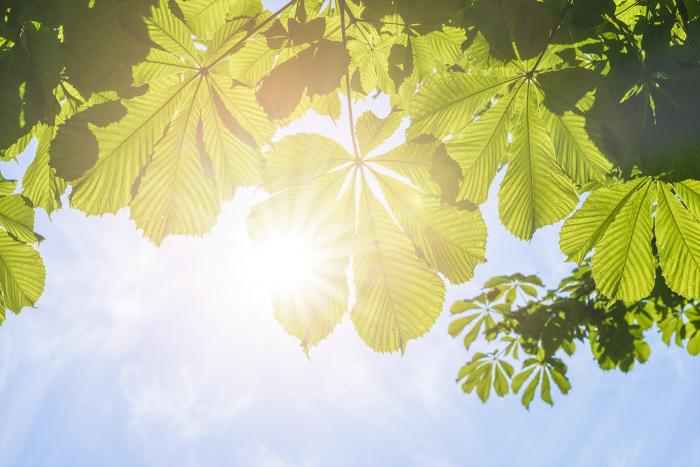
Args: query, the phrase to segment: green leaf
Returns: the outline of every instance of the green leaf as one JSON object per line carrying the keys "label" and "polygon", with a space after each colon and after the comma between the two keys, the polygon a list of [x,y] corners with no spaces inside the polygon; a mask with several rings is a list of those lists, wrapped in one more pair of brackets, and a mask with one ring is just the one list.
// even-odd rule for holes
{"label": "green leaf", "polygon": [[231,81],[214,74],[206,80],[209,85],[216,93],[221,102],[232,117],[236,129],[229,128],[239,139],[252,138],[252,146],[262,146],[268,143],[274,132],[271,123],[258,103],[253,89],[243,86],[233,86]]}
{"label": "green leaf", "polygon": [[464,347],[468,350],[473,342],[475,341],[478,336],[485,321],[486,316],[482,314],[467,334],[465,334],[463,341]]}
{"label": "green leaf", "polygon": [[287,189],[297,185],[313,182],[319,177],[337,169],[352,162],[353,158],[344,148],[334,141],[324,136],[312,134],[301,133],[289,136],[274,144],[273,150],[268,153],[265,168],[265,178],[263,186],[268,192],[273,193]]}
{"label": "green leaf", "polygon": [[411,125],[408,131],[408,138],[412,139],[422,134],[430,134],[438,137],[442,137],[456,133],[466,126],[473,118],[476,113],[484,107],[491,98],[495,95],[508,83],[516,79],[511,77],[489,76],[478,76],[461,73],[448,72],[429,76],[420,88],[409,110]]}
{"label": "green leaf", "polygon": [[464,30],[460,28],[448,26],[439,31],[433,31],[421,36],[411,37],[411,46],[413,57],[413,64],[419,71],[421,78],[434,73],[435,70],[442,71],[459,60],[462,54],[462,45],[466,40],[466,35]]}
{"label": "green leaf", "polygon": [[23,307],[33,307],[43,291],[45,283],[45,270],[43,262],[38,252],[30,246],[16,240],[4,231],[0,231],[0,285],[2,289],[2,298],[5,306],[15,313],[19,313]]}
{"label": "green leaf", "polygon": [[483,360],[488,356],[482,353],[477,353],[472,356],[472,360],[461,368],[458,374],[457,381],[459,381],[470,375],[476,368],[484,364]]}
{"label": "green leaf", "polygon": [[261,81],[263,77],[269,73],[275,63],[276,51],[269,48],[266,40],[260,37],[256,37],[247,41],[243,47],[235,53],[229,63],[229,67],[231,75],[234,79],[254,88]]}
{"label": "green leaf", "polygon": [[459,300],[454,303],[451,308],[450,311],[451,314],[455,314],[479,308],[477,304],[471,301],[467,300]]}
{"label": "green leaf", "polygon": [[593,276],[601,293],[613,300],[621,299],[629,303],[645,298],[652,291],[656,266],[651,248],[652,232],[652,203],[655,197],[655,185],[648,181],[634,193],[621,209],[602,237],[593,256]]}
{"label": "green leaf", "polygon": [[529,81],[524,85],[521,121],[513,135],[512,151],[507,172],[499,192],[499,211],[501,219],[510,232],[522,239],[531,239],[536,229],[560,221],[575,208],[578,199],[572,184],[556,163],[552,144],[542,124],[536,93]]}
{"label": "green leaf", "polygon": [[553,380],[559,389],[563,394],[567,394],[570,389],[571,389],[571,385],[568,379],[565,375],[555,368],[550,368],[550,374]]}
{"label": "green leaf", "polygon": [[448,332],[452,337],[456,337],[458,335],[463,331],[466,326],[479,316],[479,312],[465,317],[456,319],[457,320],[452,321],[448,327]]}
{"label": "green leaf", "polygon": [[437,199],[427,197],[406,185],[387,177],[377,177],[387,201],[404,231],[422,253],[428,263],[446,276],[453,283],[462,283],[471,279],[476,265],[485,262],[486,226],[479,211],[464,211],[448,206],[441,206]]}
{"label": "green leaf", "polygon": [[509,391],[510,387],[509,386],[508,380],[503,369],[501,368],[499,364],[494,364],[494,371],[495,375],[494,380],[494,388],[497,394],[501,397],[505,396]]}
{"label": "green leaf", "polygon": [[696,220],[700,220],[700,181],[696,180],[685,180],[685,181],[674,184],[674,188]]}
{"label": "green leaf", "polygon": [[22,194],[31,201],[34,207],[43,209],[49,214],[59,209],[62,205],[60,197],[64,192],[66,188],[65,182],[56,176],[56,170],[50,166],[49,147],[54,134],[54,128],[43,125],[38,128],[37,132],[38,144],[34,158],[25,172],[22,182]]}
{"label": "green leaf", "polygon": [[20,195],[13,195],[9,196],[0,197],[0,225],[15,238],[24,243],[33,243],[37,242],[37,238],[34,233],[34,210],[25,198]]}
{"label": "green leaf", "polygon": [[191,35],[192,33],[182,21],[172,14],[168,4],[168,0],[160,0],[159,4],[151,9],[151,15],[145,21],[147,26],[150,39],[163,49],[171,52],[179,56],[185,57],[195,63],[199,64],[198,54],[194,46]]}
{"label": "green leaf", "polygon": [[225,23],[227,14],[233,3],[247,3],[245,2],[237,2],[234,0],[187,0],[180,3],[180,4],[186,23],[192,31],[199,39],[208,38],[221,26]]}
{"label": "green leaf", "polygon": [[518,393],[523,384],[532,374],[537,367],[533,366],[520,372],[512,378],[512,388],[514,393]]}
{"label": "green leaf", "polygon": [[364,193],[360,203],[360,216],[359,239],[362,245],[354,256],[354,268],[357,293],[357,300],[350,315],[361,338],[373,349],[380,352],[404,350],[407,341],[421,336],[427,332],[440,314],[445,287],[437,274],[413,254],[413,247],[388,216],[385,210],[376,200],[371,199]]}
{"label": "green leaf", "polygon": [[687,349],[690,355],[696,356],[700,354],[700,330],[696,330],[695,334],[688,340]]}
{"label": "green leaf", "polygon": [[225,117],[217,106],[219,97],[213,85],[208,87],[200,93],[200,102],[198,103],[200,111],[201,132],[197,129],[206,156],[211,160],[211,164],[219,194],[222,199],[228,199],[232,197],[238,187],[255,185],[261,181],[263,161],[259,154],[247,144],[242,141],[229,130]]}
{"label": "green leaf", "polygon": [[348,41],[347,47],[352,63],[359,72],[360,85],[365,93],[369,93],[376,89],[392,94],[394,93],[394,84],[389,75],[389,59],[392,47],[396,39],[390,35],[381,34],[374,28],[358,22],[349,32],[354,39]]}
{"label": "green leaf", "polygon": [[432,172],[436,145],[432,144],[421,144],[405,143],[381,155],[367,159],[368,163],[379,163],[382,167],[390,170],[401,176],[405,177],[413,184],[425,193],[432,194],[439,194],[440,190],[433,179]]}
{"label": "green leaf", "polygon": [[550,379],[546,371],[541,371],[541,399],[550,405],[553,405],[553,402],[551,394],[551,388]]}
{"label": "green leaf", "polygon": [[522,404],[528,409],[529,409],[530,404],[534,398],[535,392],[541,378],[542,370],[533,377],[523,393],[521,399]]}
{"label": "green leaf", "polygon": [[577,211],[564,223],[560,235],[560,247],[562,252],[568,256],[569,261],[582,262],[587,255],[598,243],[617,215],[633,194],[646,182],[642,178],[621,184],[599,188],[589,195],[581,208]]}
{"label": "green leaf", "polygon": [[0,173],[0,196],[7,196],[13,193],[17,186],[17,180],[11,180],[5,179]]}
{"label": "green leaf", "polygon": [[491,386],[493,377],[493,373],[492,368],[495,364],[490,363],[483,366],[487,367],[484,371],[484,376],[477,385],[477,394],[481,401],[485,403],[488,399],[490,395]]}
{"label": "green leaf", "polygon": [[581,115],[568,111],[560,115],[545,108],[543,112],[543,121],[551,136],[558,163],[572,180],[578,184],[584,184],[591,180],[598,179],[611,171],[612,166],[590,138],[586,129],[587,119]]}
{"label": "green leaf", "polygon": [[360,152],[365,155],[382,143],[395,133],[401,123],[401,115],[395,111],[384,119],[378,118],[373,112],[369,111],[359,117],[356,127],[357,136]]}
{"label": "green leaf", "polygon": [[655,225],[655,229],[659,258],[663,275],[670,288],[677,293],[688,298],[700,299],[700,224],[675,196],[672,190],[672,185],[665,183],[659,183]]}
{"label": "green leaf", "polygon": [[513,93],[502,98],[480,118],[467,126],[451,140],[446,143],[448,154],[461,166],[463,178],[457,198],[459,201],[468,200],[478,205],[486,201],[491,183],[502,163],[507,160],[506,151],[514,104],[517,93]]}
{"label": "green leaf", "polygon": [[132,197],[132,188],[160,137],[164,132],[180,103],[181,93],[188,83],[166,81],[152,84],[147,94],[125,102],[127,114],[121,121],[103,128],[93,128],[99,147],[98,157],[94,165],[74,184],[70,199],[71,205],[89,214],[112,213],[128,205]]}
{"label": "green leaf", "polygon": [[200,155],[198,151],[196,133],[199,110],[196,106],[196,96],[186,96],[191,100],[171,123],[166,134],[156,147],[131,205],[131,214],[137,225],[151,239],[157,244],[161,243],[168,234],[203,234],[209,231],[213,226],[220,211],[217,192],[211,180],[206,177],[201,167]]}
{"label": "green leaf", "polygon": [[[348,309],[349,299],[348,283],[346,273],[353,245],[354,231],[346,219],[354,215],[354,191],[350,191],[344,195],[344,199],[322,224],[318,225],[315,231],[311,230],[305,238],[313,255],[309,260],[308,279],[302,283],[299,289],[278,291],[274,295],[272,301],[276,318],[288,333],[300,340],[301,344],[305,349],[318,344],[329,335],[340,322]],[[312,289],[314,293],[308,293],[307,289]]]}

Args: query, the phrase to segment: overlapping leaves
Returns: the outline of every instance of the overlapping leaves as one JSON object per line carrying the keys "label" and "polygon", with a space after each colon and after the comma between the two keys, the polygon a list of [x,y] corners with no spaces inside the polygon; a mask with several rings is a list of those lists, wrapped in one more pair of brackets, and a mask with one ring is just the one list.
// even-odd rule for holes
{"label": "overlapping leaves", "polygon": [[[256,184],[262,166],[258,148],[272,136],[272,127],[256,100],[254,88],[235,85],[228,73],[229,60],[228,49],[237,45],[248,34],[244,28],[262,8],[257,3],[236,4],[235,18],[212,31],[206,27],[206,35],[198,47],[192,29],[172,12],[166,1],[161,1],[145,20],[153,46],[144,61],[133,69],[134,84],[149,86],[145,94],[123,102],[127,114],[116,123],[103,127],[93,124],[83,111],[65,126],[88,123],[97,141],[97,156],[86,154],[73,159],[55,157],[53,163],[59,170],[59,176],[72,181],[71,205],[91,214],[110,213],[129,205],[135,222],[154,242],[159,243],[169,234],[203,234],[212,227],[219,212],[219,199],[230,198],[236,187]],[[202,28],[201,15],[188,8],[184,19],[196,30]],[[79,140],[75,137],[64,144],[79,147]]]}
{"label": "overlapping leaves", "polygon": [[561,249],[572,260],[581,261],[593,249],[593,276],[601,293],[614,300],[620,299],[630,303],[645,298],[651,293],[655,283],[657,264],[656,254],[664,278],[671,290],[687,298],[700,297],[700,211],[697,206],[700,195],[700,184],[692,180],[675,183],[655,181],[647,177],[643,177],[596,190],[586,200],[582,207],[565,223],[561,233]]}
{"label": "overlapping leaves", "polygon": [[[452,308],[455,318],[448,329],[453,336],[459,336],[465,327],[464,323],[475,319],[474,309],[498,310],[493,321],[472,337],[469,330],[465,335],[465,349],[475,344],[480,348],[459,371],[457,379],[466,393],[475,392],[484,403],[494,391],[500,398],[510,393],[520,394],[522,404],[528,409],[537,394],[546,403],[553,404],[552,387],[556,386],[561,394],[567,394],[571,387],[564,358],[573,354],[579,343],[587,344],[600,369],[630,371],[636,363],[645,363],[652,352],[644,333],[654,327],[659,330],[666,345],[674,342],[692,355],[700,354],[700,318],[697,301],[687,299],[669,289],[662,281],[657,283],[653,298],[642,300],[629,305],[607,298],[597,292],[589,264],[584,264],[562,280],[557,288],[546,291],[538,277],[518,274],[493,278],[487,282],[479,295],[455,303]],[[511,294],[515,286],[529,292]]]}
{"label": "overlapping leaves", "polygon": [[587,134],[585,117],[575,102],[564,108],[556,85],[567,80],[590,81],[592,70],[562,67],[561,60],[545,49],[536,61],[512,62],[501,67],[441,73],[427,78],[413,101],[410,113],[412,121],[409,138],[428,133],[439,138],[451,137],[446,144],[450,156],[460,164],[463,176],[457,197],[457,202],[467,200],[480,205],[486,200],[489,188],[498,170],[504,165],[509,165],[499,192],[499,213],[504,225],[516,236],[529,240],[537,229],[561,220],[573,210],[577,202],[576,186],[603,176],[611,167]]}
{"label": "overlapping leaves", "polygon": [[34,232],[34,210],[30,201],[22,195],[13,194],[17,182],[2,179],[0,183],[0,326],[4,320],[7,309],[18,314],[25,306],[33,307],[43,292],[45,281],[45,268],[42,260],[38,252],[34,247],[42,238]]}
{"label": "overlapping leaves", "polygon": [[[499,215],[508,230],[526,240],[540,227],[562,220],[575,208],[580,193],[591,192],[562,230],[561,247],[577,263],[592,255],[592,275],[602,296],[632,302],[655,292],[657,264],[671,291],[691,299],[700,296],[699,188],[696,181],[698,153],[698,10],[681,11],[675,1],[589,3],[572,0],[374,1],[291,0],[272,14],[259,1],[225,0],[73,1],[40,2],[9,0],[0,30],[1,95],[0,140],[4,161],[14,158],[36,137],[39,147],[21,182],[23,199],[51,214],[69,184],[71,204],[89,214],[104,214],[128,207],[137,225],[158,244],[169,234],[202,234],[213,226],[222,200],[230,198],[238,187],[260,183],[273,196],[253,213],[250,231],[263,237],[274,221],[278,232],[299,232],[317,246],[316,280],[302,290],[282,293],[274,299],[280,322],[306,346],[317,344],[341,320],[354,296],[350,315],[363,339],[378,350],[397,350],[429,328],[439,311],[444,286],[438,272],[454,283],[467,280],[483,257],[484,227],[476,207],[484,202],[498,170],[506,169],[499,193]],[[393,111],[386,120],[368,112],[357,121],[358,154],[353,155],[319,135],[296,135],[273,144],[262,179],[263,155],[275,129],[311,111],[337,119],[341,117],[340,90],[356,99],[378,93],[387,95]],[[452,332],[466,331],[465,344],[472,345],[481,333],[491,340],[517,297],[532,297],[541,285],[524,276],[486,286],[499,295],[472,301],[478,309],[454,322]],[[470,384],[487,397],[485,378],[512,378],[499,359],[485,356],[472,368]],[[373,151],[395,131],[404,116],[409,116],[408,142],[380,156]],[[597,333],[594,355],[609,366],[628,366],[631,353],[610,357],[604,333]],[[669,340],[687,332],[688,322],[667,313],[663,329]],[[525,390],[555,378],[550,361],[544,370],[532,370]],[[2,291],[13,289],[0,277]]]}

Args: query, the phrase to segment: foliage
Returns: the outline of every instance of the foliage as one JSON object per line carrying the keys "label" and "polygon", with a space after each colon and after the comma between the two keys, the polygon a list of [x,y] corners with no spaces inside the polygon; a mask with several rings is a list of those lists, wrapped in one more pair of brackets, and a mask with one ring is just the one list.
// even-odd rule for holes
{"label": "foliage", "polygon": [[538,391],[543,402],[553,405],[552,385],[565,395],[571,388],[564,359],[573,355],[579,343],[589,346],[592,356],[602,370],[630,371],[637,362],[644,363],[650,358],[651,348],[645,338],[645,332],[655,329],[659,331],[664,342],[686,348],[692,356],[700,353],[700,303],[696,300],[689,300],[669,289],[662,280],[657,280],[653,296],[630,305],[607,298],[597,290],[589,261],[577,268],[554,289],[546,290],[538,277],[519,274],[495,277],[486,282],[480,294],[470,299],[458,301],[452,305],[451,312],[455,317],[448,329],[453,338],[464,333],[464,345],[467,350],[478,337],[485,339],[487,349],[473,354],[471,360],[460,369],[457,379],[466,393],[474,392],[485,403],[493,390],[499,396],[520,394],[522,404],[528,409]]}
{"label": "foliage", "polygon": [[[43,286],[43,269],[31,246],[38,238],[14,227],[18,221],[31,232],[28,208],[43,208],[48,214],[60,208],[66,191],[71,206],[93,216],[128,208],[136,226],[157,245],[173,234],[205,235],[215,223],[221,206],[240,186],[262,186],[271,196],[252,210],[250,234],[260,242],[281,232],[301,235],[314,245],[317,264],[311,284],[273,297],[278,321],[307,348],[323,340],[348,312],[362,340],[378,351],[404,351],[407,342],[428,332],[442,309],[445,282],[467,282],[485,257],[486,228],[479,211],[499,170],[505,172],[498,194],[500,219],[513,235],[529,240],[539,228],[568,218],[561,233],[561,250],[579,264],[591,255],[596,294],[614,307],[632,307],[658,299],[657,262],[670,292],[689,300],[700,299],[700,133],[696,130],[700,119],[700,4],[694,0],[604,0],[440,0],[290,0],[272,13],[258,0],[53,0],[0,0],[0,148],[3,160],[14,160],[34,137],[39,146],[19,188],[2,191],[8,199],[24,201],[20,220],[3,224],[15,249],[0,251],[2,264],[22,263],[24,286],[15,274],[0,274],[0,286],[6,307],[14,311],[35,303]],[[278,139],[275,132],[310,111],[333,119],[348,118],[352,152],[318,134],[300,134]],[[469,381],[485,396],[488,377],[502,394],[514,370],[483,355],[474,368],[483,379]],[[563,384],[565,369],[534,352],[531,373],[544,386]],[[384,118],[369,112],[354,119],[354,103],[387,95],[392,109]],[[499,326],[489,312],[474,318],[470,339]],[[540,284],[519,284],[504,296],[537,291]],[[392,136],[404,143],[385,151]]]}

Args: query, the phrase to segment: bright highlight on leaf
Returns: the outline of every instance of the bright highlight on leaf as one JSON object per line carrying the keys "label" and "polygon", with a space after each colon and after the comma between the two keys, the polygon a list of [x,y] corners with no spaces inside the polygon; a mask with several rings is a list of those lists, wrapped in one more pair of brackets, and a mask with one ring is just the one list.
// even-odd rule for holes
{"label": "bright highlight on leaf", "polygon": [[[251,212],[248,229],[265,253],[258,274],[267,276],[277,319],[307,349],[322,341],[347,314],[361,338],[377,351],[405,351],[407,342],[428,332],[442,310],[447,281],[456,284],[471,280],[476,266],[485,261],[486,227],[480,211],[499,172],[498,215],[512,235],[529,241],[540,228],[563,221],[559,247],[571,261],[592,266],[574,277],[590,286],[610,309],[672,299],[674,304],[700,298],[700,92],[699,12],[681,2],[586,2],[582,0],[401,0],[291,0],[268,12],[260,0],[122,0],[118,2],[10,0],[0,21],[0,160],[13,161],[36,139],[37,149],[20,182],[0,177],[0,293],[3,311],[34,305],[44,286],[44,268],[34,246],[42,238],[34,232],[34,210],[58,211],[67,192],[70,205],[92,216],[128,209],[137,227],[158,246],[171,234],[205,235],[215,224],[223,203],[234,196],[238,187],[259,186],[271,196]],[[583,316],[575,296],[567,317],[557,308],[536,325],[512,309],[514,303],[539,297],[543,284],[533,276],[513,275],[486,282],[491,294],[456,304],[450,334],[464,333],[465,348],[493,342],[504,327],[523,336],[513,319],[535,326],[522,342],[509,334],[508,357],[521,350],[529,355],[519,373],[500,355],[480,351],[460,376],[465,388],[486,400],[491,393],[519,392],[526,406],[538,395],[550,404],[552,384],[567,392],[566,368],[550,350],[573,351],[573,339],[556,340],[562,325],[583,332],[567,320]],[[584,333],[602,367],[627,369],[650,354],[640,334],[649,322],[658,322],[664,339],[685,343],[692,354],[700,349],[695,317],[668,311],[655,302],[654,311],[630,321],[622,311],[603,316],[594,308]],[[311,112],[347,126],[348,148],[320,134],[291,134],[285,127]],[[388,102],[387,115],[357,114],[360,102]],[[625,337],[618,347],[610,345],[610,335]],[[548,305],[562,304],[547,294]]]}
{"label": "bright highlight on leaf", "polygon": [[[329,248],[326,264],[334,268],[323,273],[341,299],[329,306],[318,288],[304,287],[296,293],[306,301],[301,307],[278,303],[278,314],[286,317],[281,322],[306,345],[315,345],[320,339],[309,339],[306,335],[321,336],[314,324],[298,315],[318,314],[325,317],[324,331],[330,332],[348,307],[345,271],[351,260],[356,300],[349,314],[358,332],[368,345],[378,351],[404,351],[407,342],[426,333],[440,314],[445,287],[438,271],[459,282],[469,280],[477,263],[484,261],[485,226],[478,211],[461,214],[456,208],[441,206],[437,189],[430,175],[435,144],[404,144],[386,153],[373,157],[364,152],[356,158],[332,140],[317,135],[301,134],[287,137],[278,142],[268,154],[263,184],[272,197],[253,209],[249,221],[251,234],[262,242],[280,232],[289,232],[317,239],[320,248]],[[365,114],[359,118],[360,145],[366,152],[375,147],[395,131],[387,131],[374,143],[368,143],[380,133],[383,125],[375,115]],[[309,329],[298,332],[305,322]]]}

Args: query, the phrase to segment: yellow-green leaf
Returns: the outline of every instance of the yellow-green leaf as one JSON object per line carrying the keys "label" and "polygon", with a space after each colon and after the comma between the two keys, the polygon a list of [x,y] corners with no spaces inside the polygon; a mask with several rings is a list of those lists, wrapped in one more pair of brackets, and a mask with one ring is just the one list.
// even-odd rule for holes
{"label": "yellow-green leaf", "polygon": [[354,273],[357,295],[357,300],[352,310],[351,317],[361,338],[373,349],[380,352],[403,351],[408,341],[421,336],[427,332],[437,319],[441,311],[445,286],[436,273],[430,270],[427,264],[415,256],[412,244],[401,232],[378,201],[363,193],[360,202],[360,219],[358,249],[354,256]]}
{"label": "yellow-green leaf", "polygon": [[0,230],[0,288],[5,306],[15,313],[19,313],[23,307],[33,307],[43,291],[45,282],[45,270],[43,262],[38,252],[30,246],[14,239],[6,232]]}
{"label": "yellow-green leaf", "polygon": [[677,293],[687,298],[700,299],[700,224],[675,196],[669,183],[658,183],[658,197],[655,224],[655,230],[660,263],[663,275],[670,288]]}
{"label": "yellow-green leaf", "polygon": [[593,277],[600,292],[612,300],[622,300],[632,302],[640,300],[648,296],[654,285],[656,264],[651,250],[652,230],[652,204],[655,198],[655,185],[651,182],[647,182],[635,192],[624,205],[603,235],[595,250],[592,262]]}
{"label": "yellow-green leaf", "polygon": [[556,162],[551,141],[542,124],[536,92],[529,80],[524,84],[525,88],[521,93],[523,102],[521,119],[513,135],[511,154],[507,171],[499,192],[499,211],[501,219],[510,232],[522,239],[530,239],[537,229],[561,220],[575,208],[578,199],[571,180],[566,176]]}

